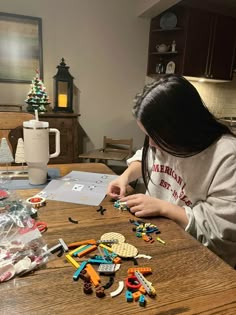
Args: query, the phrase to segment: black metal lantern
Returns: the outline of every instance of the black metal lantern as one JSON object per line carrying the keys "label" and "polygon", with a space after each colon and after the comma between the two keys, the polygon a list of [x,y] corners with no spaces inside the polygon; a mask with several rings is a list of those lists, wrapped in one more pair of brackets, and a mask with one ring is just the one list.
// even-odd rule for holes
{"label": "black metal lantern", "polygon": [[68,112],[73,113],[73,76],[69,73],[68,68],[69,70],[69,66],[66,65],[64,58],[61,58],[61,63],[57,66],[58,70],[57,74],[53,77],[55,81],[54,84],[54,107],[53,111],[58,112]]}

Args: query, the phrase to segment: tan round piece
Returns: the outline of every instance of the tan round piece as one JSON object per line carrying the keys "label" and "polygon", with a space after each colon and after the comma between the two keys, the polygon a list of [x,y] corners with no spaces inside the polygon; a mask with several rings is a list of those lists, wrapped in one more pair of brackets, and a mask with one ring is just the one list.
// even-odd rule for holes
{"label": "tan round piece", "polygon": [[103,234],[100,239],[103,240],[118,240],[118,243],[123,243],[125,242],[125,238],[122,234],[114,232],[109,232],[104,234]]}
{"label": "tan round piece", "polygon": [[117,254],[119,256],[125,258],[130,258],[135,257],[138,253],[138,249],[134,246],[128,243],[121,243],[119,244],[113,244],[111,247],[113,252]]}

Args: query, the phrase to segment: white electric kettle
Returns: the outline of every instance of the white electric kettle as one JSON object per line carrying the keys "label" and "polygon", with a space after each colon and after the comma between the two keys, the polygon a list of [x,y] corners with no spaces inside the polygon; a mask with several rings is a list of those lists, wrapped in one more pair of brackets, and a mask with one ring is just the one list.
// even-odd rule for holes
{"label": "white electric kettle", "polygon": [[[23,122],[24,151],[25,156],[25,160],[28,166],[29,182],[33,185],[38,185],[43,184],[47,182],[47,165],[50,158],[57,157],[60,153],[60,134],[59,130],[53,128],[49,128],[49,123],[37,120],[31,120],[29,121]],[[54,133],[55,137],[56,151],[52,154],[49,153],[49,133]]]}

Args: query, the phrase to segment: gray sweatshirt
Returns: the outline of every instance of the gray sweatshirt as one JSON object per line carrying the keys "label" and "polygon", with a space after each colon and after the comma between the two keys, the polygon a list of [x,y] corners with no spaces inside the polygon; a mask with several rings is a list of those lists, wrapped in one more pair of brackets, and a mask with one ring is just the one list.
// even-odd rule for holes
{"label": "gray sweatshirt", "polygon": [[[149,192],[151,196],[168,201],[174,204],[184,207],[189,221],[185,230],[223,259],[232,266],[236,266],[236,139],[229,135],[224,135],[214,144],[195,156],[184,158],[175,157],[165,152],[158,150],[153,158],[150,150],[149,155],[149,164],[151,172],[151,179],[148,186]],[[127,161],[129,165],[133,161],[141,161],[142,154],[142,150],[139,150]]]}

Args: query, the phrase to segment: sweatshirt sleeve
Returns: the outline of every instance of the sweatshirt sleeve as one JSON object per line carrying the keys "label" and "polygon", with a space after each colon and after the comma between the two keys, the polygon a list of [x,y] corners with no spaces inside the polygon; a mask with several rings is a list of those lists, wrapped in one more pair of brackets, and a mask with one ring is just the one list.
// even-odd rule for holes
{"label": "sweatshirt sleeve", "polygon": [[127,160],[128,167],[132,162],[137,161],[142,161],[142,150],[144,149],[140,149],[136,151],[136,152],[132,157]]}
{"label": "sweatshirt sleeve", "polygon": [[208,195],[206,199],[195,204],[192,208],[188,207],[184,207],[189,220],[189,222],[185,230],[218,255],[234,267],[236,264],[236,154],[231,154],[223,159],[221,164],[218,167],[208,191]]}

